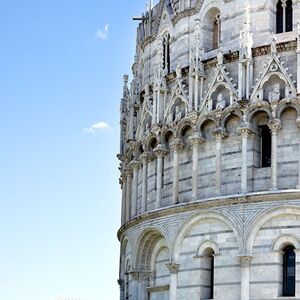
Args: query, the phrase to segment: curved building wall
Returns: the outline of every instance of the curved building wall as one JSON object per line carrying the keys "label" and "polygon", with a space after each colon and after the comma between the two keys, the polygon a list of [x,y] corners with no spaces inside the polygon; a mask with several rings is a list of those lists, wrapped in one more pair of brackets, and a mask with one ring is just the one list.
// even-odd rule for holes
{"label": "curved building wall", "polygon": [[[300,22],[300,1],[283,1],[199,0],[164,0],[145,13],[138,27],[136,53],[132,71],[132,81],[128,84],[128,75],[124,76],[123,96],[121,101],[120,182],[122,189],[122,220],[118,236],[121,243],[119,284],[121,300],[211,299],[218,300],[245,300],[300,299],[300,97]],[[292,293],[286,291],[287,282],[286,249],[291,249],[293,269],[289,269]]]}

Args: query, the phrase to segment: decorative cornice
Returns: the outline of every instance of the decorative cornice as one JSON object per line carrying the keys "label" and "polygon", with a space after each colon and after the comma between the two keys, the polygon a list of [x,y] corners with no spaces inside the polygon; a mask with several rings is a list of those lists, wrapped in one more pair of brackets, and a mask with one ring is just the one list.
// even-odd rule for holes
{"label": "decorative cornice", "polygon": [[267,202],[273,201],[274,202],[283,200],[281,199],[290,200],[295,200],[300,198],[300,190],[293,189],[291,190],[284,190],[268,191],[249,193],[241,195],[220,196],[212,198],[200,199],[196,201],[188,203],[183,203],[177,204],[171,207],[166,208],[162,208],[152,211],[150,211],[142,215],[140,215],[132,219],[121,227],[118,232],[118,237],[120,241],[122,236],[128,229],[148,220],[152,220],[170,215],[174,215],[185,212],[216,208],[217,207],[225,207],[235,205],[256,203]]}

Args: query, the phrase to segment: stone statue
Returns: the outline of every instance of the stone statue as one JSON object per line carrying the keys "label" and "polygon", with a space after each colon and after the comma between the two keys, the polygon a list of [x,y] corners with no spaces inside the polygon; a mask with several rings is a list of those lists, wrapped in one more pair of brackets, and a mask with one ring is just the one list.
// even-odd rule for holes
{"label": "stone statue", "polygon": [[224,61],[223,52],[221,48],[219,48],[219,50],[217,54],[217,57],[218,65],[223,65],[223,59]]}
{"label": "stone statue", "polygon": [[272,35],[271,50],[271,52],[272,54],[277,53],[277,47],[276,45],[277,39],[274,33]]}
{"label": "stone statue", "polygon": [[179,61],[177,64],[176,70],[176,74],[177,78],[181,78],[182,76],[181,65]]}
{"label": "stone statue", "polygon": [[223,95],[224,94],[220,93],[217,98],[217,103],[216,108],[219,109],[223,110],[225,108],[226,104],[225,99],[223,99]]}
{"label": "stone statue", "polygon": [[272,101],[276,101],[280,100],[280,85],[281,84],[277,83],[273,85],[273,90],[269,92],[269,97],[268,99],[271,103]]}
{"label": "stone statue", "polygon": [[180,105],[176,106],[175,111],[175,120],[173,121],[178,122],[182,119],[182,111],[180,110],[180,106],[178,106]]}

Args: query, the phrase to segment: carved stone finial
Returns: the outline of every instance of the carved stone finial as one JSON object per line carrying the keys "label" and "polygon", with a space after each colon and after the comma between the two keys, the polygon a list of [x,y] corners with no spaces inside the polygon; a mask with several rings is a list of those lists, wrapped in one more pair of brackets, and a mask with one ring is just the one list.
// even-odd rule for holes
{"label": "carved stone finial", "polygon": [[222,47],[220,47],[217,54],[217,58],[218,64],[219,66],[223,65],[224,61],[224,55],[222,49]]}
{"label": "carved stone finial", "polygon": [[278,53],[277,52],[277,39],[275,33],[272,33],[271,49],[271,53],[274,54]]}

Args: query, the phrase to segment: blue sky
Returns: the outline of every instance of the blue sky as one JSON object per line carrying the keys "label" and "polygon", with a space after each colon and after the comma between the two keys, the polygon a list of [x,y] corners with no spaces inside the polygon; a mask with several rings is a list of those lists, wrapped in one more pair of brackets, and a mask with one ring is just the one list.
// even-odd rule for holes
{"label": "blue sky", "polygon": [[[122,75],[129,72],[134,57],[136,24],[130,17],[141,14],[145,7],[145,1],[141,0],[81,0],[21,1],[1,1],[0,20],[0,171],[0,299],[11,300],[57,300],[61,298],[73,298],[85,300],[118,299],[118,288],[116,283],[118,276],[119,244],[115,235],[120,223],[120,194],[116,155],[119,148],[119,101],[122,91]],[[105,124],[90,128],[100,122],[108,124],[110,128],[105,130]]]}

